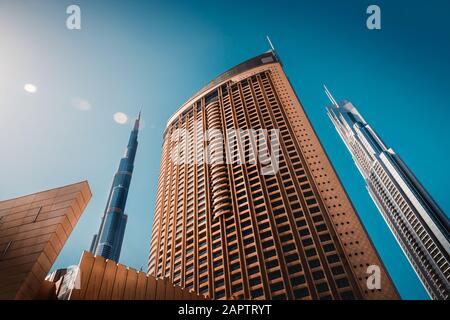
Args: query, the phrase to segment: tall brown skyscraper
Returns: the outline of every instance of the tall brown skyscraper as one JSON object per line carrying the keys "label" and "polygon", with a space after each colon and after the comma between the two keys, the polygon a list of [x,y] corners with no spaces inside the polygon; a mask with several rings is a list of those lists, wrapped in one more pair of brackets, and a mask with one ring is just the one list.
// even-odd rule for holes
{"label": "tall brown skyscraper", "polygon": [[[269,51],[229,70],[212,81],[191,98],[170,118],[165,131],[149,262],[149,274],[160,277],[169,277],[174,283],[217,299],[243,298],[250,299],[397,299],[398,295],[307,117],[274,52]],[[233,161],[236,150],[228,147],[240,133],[248,134],[249,130],[279,133],[257,136],[258,148],[248,136],[236,151],[243,161]],[[270,168],[248,150],[270,153]],[[221,135],[225,144],[218,143]],[[377,284],[378,270],[381,284]],[[225,158],[227,162],[213,161]]]}

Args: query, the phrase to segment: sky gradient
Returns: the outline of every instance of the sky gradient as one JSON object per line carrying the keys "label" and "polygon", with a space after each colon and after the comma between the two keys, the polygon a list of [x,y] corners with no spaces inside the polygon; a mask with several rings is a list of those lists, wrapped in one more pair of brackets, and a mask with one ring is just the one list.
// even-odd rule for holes
{"label": "sky gradient", "polygon": [[[167,120],[187,98],[220,73],[243,61],[270,49],[264,38],[269,34],[283,62],[285,70],[346,189],[402,297],[408,299],[425,299],[427,295],[366,191],[363,180],[326,114],[327,99],[321,85],[326,84],[337,100],[348,98],[389,146],[403,158],[445,212],[450,212],[450,198],[447,190],[450,173],[447,167],[450,151],[448,128],[450,92],[450,26],[447,21],[450,4],[447,0],[417,1],[279,1],[124,1],[0,0],[0,129],[1,167],[0,200],[56,187],[87,179],[93,192],[93,198],[53,268],[79,263],[82,250],[89,248],[92,236],[98,229],[112,178],[125,148],[134,117],[143,107],[143,123],[126,212],[129,216],[120,262],[146,271],[163,132]],[[382,12],[382,30],[371,31],[366,28],[366,9],[369,4],[379,4]],[[82,14],[82,30],[68,30],[65,25],[66,9],[69,4],[79,4]],[[126,113],[130,120],[123,126],[114,121],[113,115],[118,112]],[[37,87],[36,93],[25,92],[24,87],[29,82]]]}

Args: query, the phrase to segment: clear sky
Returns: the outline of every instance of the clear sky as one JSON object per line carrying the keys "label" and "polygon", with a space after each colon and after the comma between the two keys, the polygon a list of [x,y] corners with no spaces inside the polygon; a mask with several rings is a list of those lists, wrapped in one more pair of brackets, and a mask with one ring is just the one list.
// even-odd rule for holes
{"label": "clear sky", "polygon": [[[448,137],[450,89],[450,26],[448,22],[450,4],[447,0],[413,1],[409,0],[383,1],[348,0],[344,1],[130,1],[0,0],[0,200],[88,179],[94,196],[54,267],[61,267],[77,263],[83,249],[88,249],[93,234],[97,232],[112,178],[126,145],[133,119],[142,105],[144,122],[127,207],[129,218],[121,256],[121,263],[146,271],[159,166],[162,135],[167,119],[194,92],[220,73],[244,60],[268,50],[265,35],[270,35],[284,64],[284,68],[366,227],[402,296],[411,299],[427,298],[419,282],[367,193],[362,179],[326,114],[327,100],[321,85],[326,83],[337,99],[349,98],[381,136],[408,164],[446,213],[450,212],[450,198],[448,192],[450,143]],[[69,4],[80,4],[82,15],[82,30],[68,30],[65,25],[66,9]],[[369,4],[379,4],[382,15],[382,31],[369,31],[366,27],[366,9]],[[112,117],[118,111],[130,116],[127,125],[118,124]],[[33,93],[23,90],[26,83],[34,84],[38,90]]]}

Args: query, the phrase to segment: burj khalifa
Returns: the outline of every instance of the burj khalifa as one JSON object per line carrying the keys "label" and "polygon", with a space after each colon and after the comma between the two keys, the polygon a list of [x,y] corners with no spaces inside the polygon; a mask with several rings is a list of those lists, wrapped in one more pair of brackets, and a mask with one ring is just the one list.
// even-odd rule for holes
{"label": "burj khalifa", "polygon": [[120,161],[118,171],[115,173],[109,194],[106,207],[102,219],[98,234],[94,235],[90,249],[93,254],[118,262],[127,222],[127,216],[125,213],[125,207],[134,167],[134,162],[138,145],[138,135],[140,123],[141,113],[139,113],[130,136],[129,141],[124,156]]}

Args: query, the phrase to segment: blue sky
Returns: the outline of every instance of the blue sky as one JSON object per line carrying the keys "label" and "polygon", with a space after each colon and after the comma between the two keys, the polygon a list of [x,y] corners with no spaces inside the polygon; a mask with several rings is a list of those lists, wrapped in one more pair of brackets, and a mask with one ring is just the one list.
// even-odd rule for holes
{"label": "blue sky", "polygon": [[[350,99],[390,147],[401,155],[446,213],[450,211],[450,200],[447,189],[450,173],[446,169],[449,157],[448,125],[450,93],[450,27],[447,21],[450,4],[447,0],[419,1],[272,1],[124,1],[0,0],[0,129],[1,165],[0,200],[88,179],[94,196],[54,267],[60,267],[77,263],[82,249],[88,249],[93,234],[97,231],[111,181],[127,142],[132,122],[120,125],[113,121],[113,113],[124,112],[132,119],[142,105],[144,122],[127,209],[129,219],[121,257],[121,263],[146,270],[163,132],[167,118],[195,91],[220,73],[246,59],[268,50],[264,37],[270,35],[284,63],[284,67],[341,179],[402,296],[409,299],[421,299],[427,296],[367,193],[363,181],[325,112],[327,101],[321,85],[326,83],[337,99]],[[382,11],[382,31],[370,31],[365,27],[366,9],[369,4],[378,4]],[[81,5],[82,30],[72,31],[65,27],[66,7],[71,4]],[[36,84],[37,90],[34,94],[23,91],[26,83]],[[80,101],[89,106],[88,110],[80,110]]]}

